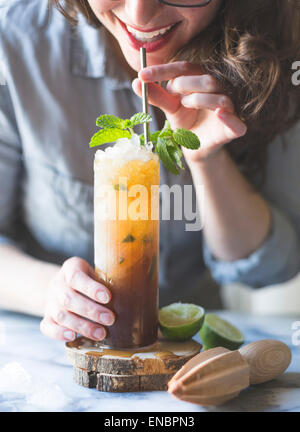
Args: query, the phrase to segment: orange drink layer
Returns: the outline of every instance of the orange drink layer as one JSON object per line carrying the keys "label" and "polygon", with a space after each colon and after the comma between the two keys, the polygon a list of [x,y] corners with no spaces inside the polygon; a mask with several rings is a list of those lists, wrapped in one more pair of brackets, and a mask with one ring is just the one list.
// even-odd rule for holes
{"label": "orange drink layer", "polygon": [[[140,151],[136,141],[131,149],[131,140],[124,139],[121,143],[121,150],[116,157],[97,152],[95,161],[95,265],[97,276],[110,290],[112,294],[112,299],[108,306],[116,314],[116,320],[113,326],[107,327],[107,336],[103,344],[116,348],[134,348],[147,346],[153,344],[157,340],[158,318],[158,271],[159,249],[159,197],[158,190],[160,182],[159,165],[158,156],[143,147]],[[122,150],[126,157],[122,157]]]}

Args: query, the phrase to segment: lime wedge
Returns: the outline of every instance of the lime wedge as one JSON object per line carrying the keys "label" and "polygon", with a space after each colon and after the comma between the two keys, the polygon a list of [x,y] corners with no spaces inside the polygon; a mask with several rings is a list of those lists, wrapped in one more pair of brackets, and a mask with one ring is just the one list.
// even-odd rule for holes
{"label": "lime wedge", "polygon": [[163,336],[167,339],[175,341],[181,341],[190,339],[199,331],[204,321],[205,311],[202,307],[192,304],[174,303],[159,310],[159,326]]}
{"label": "lime wedge", "polygon": [[210,313],[205,316],[205,319],[203,325],[199,333],[202,342],[204,346],[202,350],[205,350],[217,347],[222,347],[226,348],[230,350],[235,350],[239,348],[244,342],[244,337],[242,333],[234,326],[227,321],[223,319],[212,313]]}

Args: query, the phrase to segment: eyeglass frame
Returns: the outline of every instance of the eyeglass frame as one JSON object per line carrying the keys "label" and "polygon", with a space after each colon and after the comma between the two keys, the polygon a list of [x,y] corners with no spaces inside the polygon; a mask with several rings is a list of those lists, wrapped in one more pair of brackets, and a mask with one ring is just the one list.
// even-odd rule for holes
{"label": "eyeglass frame", "polygon": [[166,0],[159,0],[160,3],[170,6],[186,8],[202,7],[206,7],[212,0],[206,0],[203,4],[193,5],[186,5],[178,4],[171,2],[170,2]]}
{"label": "eyeglass frame", "polygon": [[[213,0],[205,0],[203,4],[191,5],[186,5],[174,3],[167,0],[157,0],[161,3],[170,6],[185,8],[192,8],[205,7]],[[110,0],[113,1],[121,1],[119,0]]]}

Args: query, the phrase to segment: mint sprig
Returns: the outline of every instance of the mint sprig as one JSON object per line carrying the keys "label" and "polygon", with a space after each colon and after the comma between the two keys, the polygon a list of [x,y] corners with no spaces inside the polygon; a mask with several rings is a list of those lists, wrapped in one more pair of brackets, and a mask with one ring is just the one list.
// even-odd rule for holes
{"label": "mint sprig", "polygon": [[113,115],[109,115],[105,114],[97,118],[96,123],[96,125],[100,128],[106,129],[107,128],[113,128],[124,129],[126,128],[125,121]]}
{"label": "mint sprig", "polygon": [[174,174],[177,175],[179,174],[179,169],[177,168],[176,163],[172,157],[168,148],[168,139],[163,137],[158,137],[157,143],[155,147],[155,151],[157,152],[161,160],[165,166],[168,170],[169,171]]}
{"label": "mint sprig", "polygon": [[131,133],[127,130],[123,130],[118,128],[109,128],[107,129],[103,129],[97,132],[92,138],[90,142],[90,147],[93,147],[104,144],[106,143],[115,141],[120,138],[129,138],[131,137]]}
{"label": "mint sprig", "polygon": [[[166,169],[172,173],[178,175],[180,171],[184,169],[181,159],[183,154],[182,153],[181,147],[185,147],[189,149],[198,149],[200,146],[200,141],[196,134],[188,130],[181,128],[176,129],[173,131],[167,119],[162,130],[150,133],[149,140],[152,142],[154,150],[159,156]],[[90,147],[93,147],[115,141],[120,138],[130,138],[134,133],[133,127],[142,124],[152,121],[151,115],[143,113],[138,113],[133,115],[130,119],[121,119],[115,116],[106,114],[101,116],[97,119],[96,124],[101,129],[93,136],[90,142]],[[141,145],[145,145],[145,139],[143,133],[140,137]]]}
{"label": "mint sprig", "polygon": [[[200,148],[200,141],[196,134],[188,130],[181,128],[176,129],[173,131],[168,120],[166,120],[162,130],[150,134],[150,140],[154,146],[154,150],[159,156],[166,169],[172,173],[178,175],[180,170],[184,170],[181,159],[183,154],[181,148],[184,147],[194,150]],[[144,135],[140,135],[141,143],[144,143]]]}
{"label": "mint sprig", "polygon": [[122,119],[113,115],[106,114],[101,116],[96,119],[96,124],[101,130],[94,134],[90,142],[89,146],[93,147],[115,141],[120,138],[130,138],[134,134],[133,127],[144,123],[152,121],[151,115],[143,113],[138,113],[133,115],[130,119]]}
{"label": "mint sprig", "polygon": [[182,151],[179,146],[172,143],[174,145],[170,146],[169,144],[168,149],[168,151],[171,158],[179,167],[179,168],[183,170],[184,169],[181,159],[183,154]]}
{"label": "mint sprig", "polygon": [[144,113],[137,113],[133,115],[130,120],[131,124],[131,127],[133,127],[137,125],[147,123],[152,121],[152,116],[148,114]]}
{"label": "mint sprig", "polygon": [[173,138],[176,143],[181,146],[185,147],[189,149],[198,149],[200,146],[200,142],[197,136],[192,132],[191,131],[180,128],[181,129],[176,129],[173,134]]}

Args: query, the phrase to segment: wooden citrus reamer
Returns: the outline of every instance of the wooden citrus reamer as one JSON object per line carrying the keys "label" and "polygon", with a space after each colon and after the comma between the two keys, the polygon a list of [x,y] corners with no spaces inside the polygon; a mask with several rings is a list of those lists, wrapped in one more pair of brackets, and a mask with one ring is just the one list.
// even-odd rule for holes
{"label": "wooden citrus reamer", "polygon": [[175,398],[205,406],[214,405],[219,405],[238,396],[241,390],[245,389],[250,385],[264,383],[277,377],[283,373],[289,365],[291,360],[291,352],[287,345],[279,341],[273,340],[263,340],[251,343],[235,351],[230,351],[221,347],[211,349],[200,353],[187,362],[173,377],[168,384],[168,390]]}

